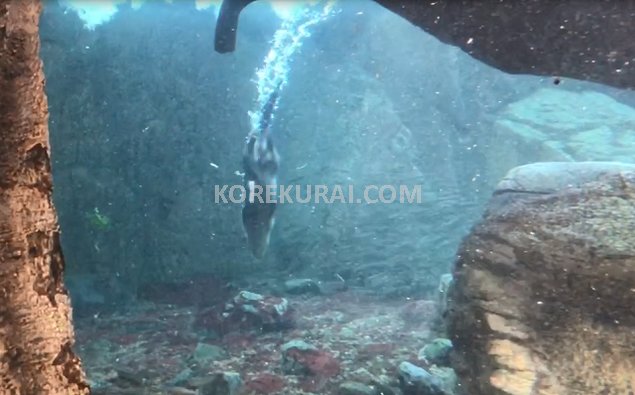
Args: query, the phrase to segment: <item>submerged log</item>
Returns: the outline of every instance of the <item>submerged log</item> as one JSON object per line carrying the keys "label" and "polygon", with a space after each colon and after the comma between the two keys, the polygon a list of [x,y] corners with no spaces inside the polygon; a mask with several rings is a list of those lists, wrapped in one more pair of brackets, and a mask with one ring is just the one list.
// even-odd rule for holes
{"label": "submerged log", "polygon": [[456,263],[453,284],[449,293],[448,326],[455,348],[454,365],[465,389],[471,395],[586,395],[591,394],[622,395],[635,393],[635,273],[635,166],[617,163],[538,163],[513,169],[499,185],[490,202],[485,216],[461,245]]}
{"label": "submerged log", "polygon": [[38,1],[0,0],[0,394],[85,394],[89,393],[79,359],[72,350],[74,339],[69,298],[62,281],[64,262],[61,251],[57,219],[51,197],[52,189],[48,134],[48,113],[44,87],[44,78],[39,53],[38,23],[41,7]]}

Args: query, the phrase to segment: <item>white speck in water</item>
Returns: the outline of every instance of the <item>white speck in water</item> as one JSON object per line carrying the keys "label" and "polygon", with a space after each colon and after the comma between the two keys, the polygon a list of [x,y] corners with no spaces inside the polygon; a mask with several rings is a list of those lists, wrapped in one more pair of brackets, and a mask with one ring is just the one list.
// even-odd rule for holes
{"label": "white speck in water", "polygon": [[543,305],[543,302],[541,301],[537,301],[538,306],[539,305]]}
{"label": "white speck in water", "polygon": [[474,41],[475,40],[471,37],[467,40],[467,44],[469,45],[473,43]]}
{"label": "white speck in water", "polygon": [[212,162],[210,162],[209,165],[214,168],[218,169],[219,167],[218,165]]}

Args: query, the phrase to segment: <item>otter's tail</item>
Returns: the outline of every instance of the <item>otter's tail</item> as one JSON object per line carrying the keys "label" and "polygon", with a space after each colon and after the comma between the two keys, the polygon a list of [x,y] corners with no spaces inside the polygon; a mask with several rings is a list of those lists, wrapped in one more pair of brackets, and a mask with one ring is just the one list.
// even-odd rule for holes
{"label": "otter's tail", "polygon": [[259,127],[259,131],[262,133],[266,131],[271,125],[274,111],[276,108],[279,95],[281,88],[282,80],[272,92],[268,100],[263,107],[261,112],[262,114]]}

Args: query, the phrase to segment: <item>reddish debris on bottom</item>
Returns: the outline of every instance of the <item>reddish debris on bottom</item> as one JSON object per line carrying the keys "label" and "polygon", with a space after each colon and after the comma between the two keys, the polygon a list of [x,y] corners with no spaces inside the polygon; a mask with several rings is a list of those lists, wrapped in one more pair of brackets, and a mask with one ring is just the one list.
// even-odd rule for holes
{"label": "reddish debris on bottom", "polygon": [[276,375],[267,373],[264,373],[248,381],[245,386],[246,390],[260,394],[272,394],[279,393],[283,389],[285,385],[285,381],[280,377]]}

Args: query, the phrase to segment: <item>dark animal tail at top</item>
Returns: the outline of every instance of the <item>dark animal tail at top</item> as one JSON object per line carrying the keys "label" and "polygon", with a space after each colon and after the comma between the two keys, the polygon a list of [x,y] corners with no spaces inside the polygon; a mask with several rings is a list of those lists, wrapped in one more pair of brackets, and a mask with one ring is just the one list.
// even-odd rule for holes
{"label": "dark animal tail at top", "polygon": [[281,81],[271,94],[268,100],[265,104],[262,109],[262,116],[260,122],[259,129],[261,133],[268,129],[271,125],[271,122],[273,117],[273,113],[276,107],[277,101],[279,97],[280,90],[282,83]]}
{"label": "dark animal tail at top", "polygon": [[215,37],[215,50],[220,53],[226,53],[235,51],[236,39],[236,34],[238,25],[238,21],[240,13],[244,8],[255,0],[224,0],[221,5],[220,11],[217,19]]}

